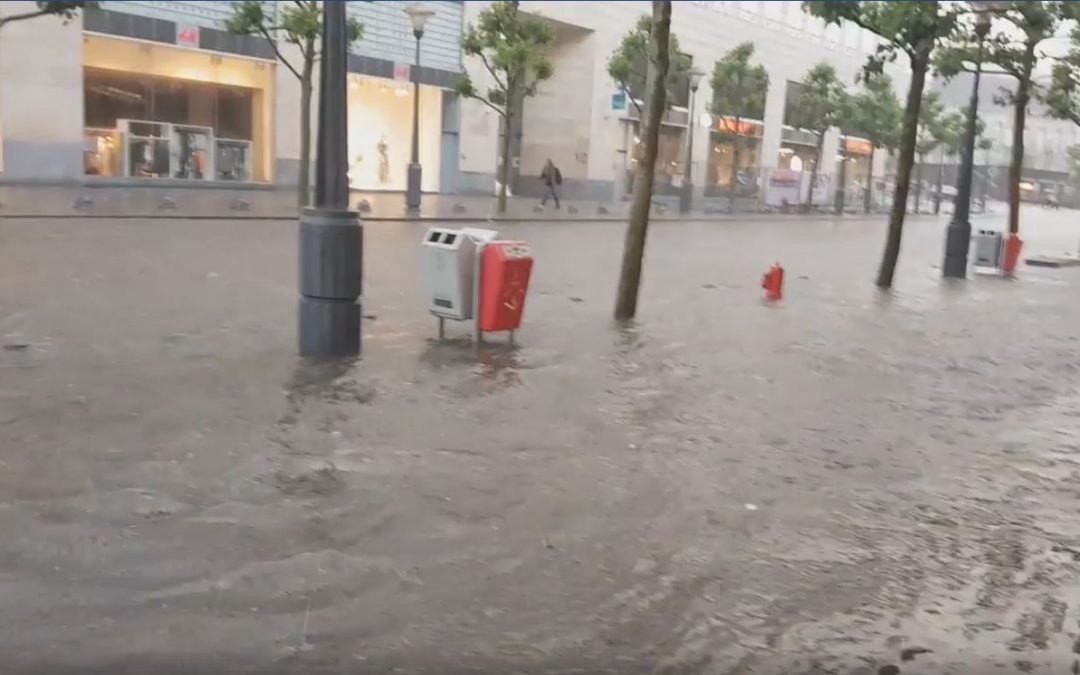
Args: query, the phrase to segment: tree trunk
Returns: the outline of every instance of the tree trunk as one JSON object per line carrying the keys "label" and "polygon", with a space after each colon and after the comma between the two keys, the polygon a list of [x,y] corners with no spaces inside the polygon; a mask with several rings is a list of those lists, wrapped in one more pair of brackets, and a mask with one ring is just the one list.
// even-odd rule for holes
{"label": "tree trunk", "polygon": [[814,190],[816,186],[818,173],[822,158],[824,141],[824,131],[818,135],[817,150],[817,156],[815,161],[811,170],[810,183],[805,206],[807,212],[812,211],[813,205]]}
{"label": "tree trunk", "polygon": [[735,120],[736,133],[732,136],[732,171],[731,180],[729,188],[729,213],[734,213],[734,209],[737,189],[737,174],[739,165],[738,161],[740,156],[740,137],[738,133],[740,126],[739,120]]}
{"label": "tree trunk", "polygon": [[872,206],[873,178],[873,164],[876,147],[872,142],[871,146],[866,177],[866,185],[863,196],[864,202],[864,213],[869,214]]}
{"label": "tree trunk", "polygon": [[311,109],[313,90],[314,42],[310,41],[305,45],[304,60],[300,84],[301,90],[300,133],[300,161],[298,181],[298,203],[301,210],[310,204],[311,150]]}
{"label": "tree trunk", "polygon": [[838,175],[835,210],[836,215],[842,215],[846,204],[846,184],[847,158],[843,157],[840,162],[840,167]]}
{"label": "tree trunk", "polygon": [[918,164],[916,170],[916,180],[915,197],[914,212],[917,216],[920,212],[922,190],[922,171],[925,157],[920,154]]}
{"label": "tree trunk", "polygon": [[945,153],[944,147],[942,147],[940,155],[939,164],[933,210],[934,215],[939,215],[941,203],[941,191],[943,186]]}
{"label": "tree trunk", "polygon": [[1020,184],[1022,178],[1024,151],[1024,134],[1027,108],[1030,97],[1031,75],[1035,60],[1035,42],[1030,40],[1026,43],[1022,68],[1023,75],[1018,84],[1015,102],[1011,161],[1009,173],[1009,232],[1014,234],[1019,232]]}
{"label": "tree trunk", "polygon": [[922,97],[933,41],[927,41],[919,46],[912,59],[911,68],[911,80],[905,109],[897,172],[896,184],[890,217],[886,243],[876,283],[882,289],[891,288],[900,250],[912,168],[914,160],[919,114],[922,102]]}
{"label": "tree trunk", "polygon": [[506,212],[507,204],[507,196],[508,182],[510,174],[510,154],[512,138],[512,134],[513,116],[512,107],[508,104],[504,121],[505,128],[502,140],[501,155],[501,165],[499,169],[499,189],[497,203],[497,207],[498,213],[503,214]]}
{"label": "tree trunk", "polygon": [[672,0],[652,0],[652,28],[650,38],[650,52],[655,56],[655,62],[650,59],[647,81],[646,125],[643,134],[645,146],[643,160],[634,183],[633,199],[626,234],[614,315],[617,320],[631,320],[636,314],[654,179],[656,158],[658,154],[660,123],[666,107],[666,84],[670,62],[669,47]]}

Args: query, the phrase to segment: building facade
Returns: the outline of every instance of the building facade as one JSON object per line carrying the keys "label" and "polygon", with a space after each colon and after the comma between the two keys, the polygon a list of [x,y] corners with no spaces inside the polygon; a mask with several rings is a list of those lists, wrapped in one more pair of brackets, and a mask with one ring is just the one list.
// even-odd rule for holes
{"label": "building facade", "polygon": [[[296,185],[300,147],[300,84],[292,72],[278,62],[273,46],[263,37],[230,35],[225,23],[233,10],[229,2],[106,1],[67,24],[51,16],[7,25],[0,40],[0,180],[7,182],[85,182],[91,184]],[[413,68],[420,83],[420,157],[425,167],[424,190],[454,192],[458,173],[458,102],[452,89],[461,72],[462,2],[432,2],[435,13],[425,31],[419,64],[415,64],[415,41],[403,2],[353,2],[347,10],[364,24],[364,38],[350,50],[348,134],[351,184],[362,190],[403,190],[411,145]],[[299,50],[280,39],[276,47],[299,69]],[[32,2],[3,2],[0,12],[17,13],[32,8]],[[269,11],[278,12],[282,6],[274,2]]]}

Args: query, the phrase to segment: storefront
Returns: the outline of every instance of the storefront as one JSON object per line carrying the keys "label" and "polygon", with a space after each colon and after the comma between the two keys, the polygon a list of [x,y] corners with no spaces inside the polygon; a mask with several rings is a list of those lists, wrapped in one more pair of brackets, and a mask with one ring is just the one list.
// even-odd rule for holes
{"label": "storefront", "polygon": [[115,178],[168,179],[189,181],[270,182],[273,151],[269,132],[272,124],[274,64],[265,61],[95,34],[84,35],[83,73],[85,122],[83,163],[85,175]]}
{"label": "storefront", "polygon": [[[407,182],[407,169],[411,156],[414,85],[406,79],[394,80],[350,73],[348,83],[348,113],[349,179],[351,189],[405,191]],[[419,89],[419,160],[422,167],[422,191],[438,192],[440,188],[443,105],[443,91],[436,86],[421,85]]]}
{"label": "storefront", "polygon": [[[658,139],[658,150],[654,174],[654,194],[676,195],[681,187],[684,173],[685,155],[685,126],[662,123]],[[625,180],[625,195],[632,195],[634,181],[639,172],[644,153],[644,144],[640,136],[638,120],[627,120],[624,124],[624,131],[626,135],[627,161]]]}
{"label": "storefront", "polygon": [[[737,126],[734,119],[726,118],[717,118],[713,123],[709,141],[710,145],[707,159],[705,192],[705,196],[725,196],[729,194],[733,178],[736,182],[738,196],[753,197],[759,190],[758,171],[760,165],[760,146],[764,128],[763,122],[752,120],[740,120]],[[732,143],[737,140],[739,144],[738,167],[734,164],[736,159]]]}
{"label": "storefront", "polygon": [[857,206],[864,203],[863,195],[866,188],[868,169],[870,164],[872,147],[871,142],[867,139],[851,136],[843,136],[841,140],[838,158],[838,171],[843,178],[843,183],[841,187],[844,191],[845,203],[849,206]]}

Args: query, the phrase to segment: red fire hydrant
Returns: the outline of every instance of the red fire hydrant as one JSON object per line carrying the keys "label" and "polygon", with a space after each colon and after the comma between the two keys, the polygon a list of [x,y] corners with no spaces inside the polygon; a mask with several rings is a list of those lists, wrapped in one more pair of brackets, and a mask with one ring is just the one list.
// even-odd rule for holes
{"label": "red fire hydrant", "polygon": [[778,261],[764,275],[762,281],[762,288],[765,289],[765,299],[771,301],[778,301],[782,299],[783,292],[784,270]]}
{"label": "red fire hydrant", "polygon": [[1019,260],[1023,242],[1016,233],[1010,233],[1006,242],[1002,270],[1004,276],[1012,276]]}

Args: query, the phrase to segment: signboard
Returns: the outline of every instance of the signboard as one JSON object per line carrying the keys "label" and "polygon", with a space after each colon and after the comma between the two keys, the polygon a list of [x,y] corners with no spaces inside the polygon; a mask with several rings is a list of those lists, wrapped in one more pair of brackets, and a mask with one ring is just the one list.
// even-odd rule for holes
{"label": "signboard", "polygon": [[394,81],[411,81],[411,65],[407,63],[394,63]]}
{"label": "signboard", "polygon": [[765,203],[769,206],[781,206],[796,205],[800,203],[801,183],[802,172],[777,168],[769,172],[765,193]]}
{"label": "signboard", "polygon": [[185,47],[198,48],[200,43],[199,34],[199,26],[188,24],[180,24],[177,26],[176,41],[176,45]]}
{"label": "signboard", "polygon": [[867,140],[859,138],[845,138],[844,143],[844,151],[850,154],[862,154],[867,155],[871,154],[872,148],[871,143]]}
{"label": "signboard", "polygon": [[622,110],[626,110],[627,106],[627,99],[625,90],[621,89],[612,94],[611,101],[611,106],[613,111]]}

